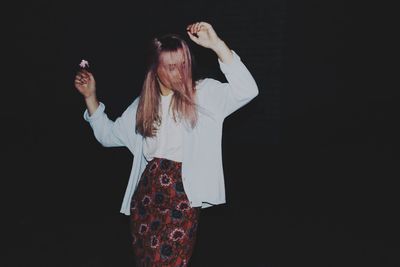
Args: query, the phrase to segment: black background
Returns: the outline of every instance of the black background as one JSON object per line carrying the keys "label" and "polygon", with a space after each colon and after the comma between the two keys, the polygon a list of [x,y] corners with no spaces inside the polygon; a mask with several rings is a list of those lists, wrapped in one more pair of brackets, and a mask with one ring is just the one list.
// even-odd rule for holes
{"label": "black background", "polygon": [[223,149],[227,204],[203,210],[192,266],[276,267],[281,266],[396,266],[400,265],[398,240],[400,236],[398,209],[399,198],[397,185],[399,160],[398,96],[393,78],[397,73],[388,66],[394,61],[390,49],[393,20],[389,7],[379,8],[368,3],[358,4],[347,1],[173,1],[121,1],[32,1],[16,2],[3,10],[3,68],[1,107],[2,173],[2,240],[6,245],[4,266],[134,266],[129,237],[128,218],[119,212],[133,157],[125,148],[103,148],[95,139],[89,126],[83,119],[84,101],[73,86],[73,79],[81,59],[87,59],[96,78],[99,99],[106,104],[106,110],[111,118],[117,118],[139,93],[144,75],[144,48],[149,39],[158,34],[170,32],[181,34],[188,40],[196,58],[200,75],[224,80],[213,53],[192,43],[185,34],[186,25],[198,21],[209,21],[226,44],[238,53],[258,83],[260,92],[258,97],[226,119],[224,126]]}

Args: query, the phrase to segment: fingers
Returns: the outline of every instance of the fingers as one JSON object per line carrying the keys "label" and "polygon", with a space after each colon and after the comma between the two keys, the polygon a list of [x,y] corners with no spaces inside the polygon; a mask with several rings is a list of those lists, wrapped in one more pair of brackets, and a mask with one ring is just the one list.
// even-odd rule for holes
{"label": "fingers", "polygon": [[194,33],[193,28],[193,24],[191,24],[187,26],[186,31],[187,29],[188,34],[193,35]]}
{"label": "fingers", "polygon": [[192,34],[193,35],[197,35],[198,32],[202,30],[207,30],[212,26],[208,23],[204,22],[198,22],[188,25],[186,29],[188,33]]}
{"label": "fingers", "polygon": [[211,24],[210,24],[206,22],[200,22],[200,25],[205,28],[207,28],[207,29],[211,27]]}
{"label": "fingers", "polygon": [[193,42],[198,43],[198,37],[194,35],[189,31],[187,31],[187,32],[189,36],[189,37]]}
{"label": "fingers", "polygon": [[198,21],[196,24],[195,22],[194,28],[196,33],[200,31],[200,24]]}
{"label": "fingers", "polygon": [[81,85],[86,84],[90,81],[88,79],[80,77],[76,77],[75,79],[75,83],[79,84]]}
{"label": "fingers", "polygon": [[83,71],[79,71],[75,77],[75,83],[81,85],[86,84],[93,78],[92,74],[85,70],[81,70]]}
{"label": "fingers", "polygon": [[74,82],[76,83],[74,84],[83,85],[88,83],[88,81],[84,79],[80,79],[76,78]]}
{"label": "fingers", "polygon": [[92,73],[86,70],[83,70],[87,76],[90,81],[91,79],[92,81],[93,77]]}
{"label": "fingers", "polygon": [[82,70],[78,72],[76,76],[77,78],[82,79],[88,80],[93,79],[93,75],[89,72],[85,70]]}

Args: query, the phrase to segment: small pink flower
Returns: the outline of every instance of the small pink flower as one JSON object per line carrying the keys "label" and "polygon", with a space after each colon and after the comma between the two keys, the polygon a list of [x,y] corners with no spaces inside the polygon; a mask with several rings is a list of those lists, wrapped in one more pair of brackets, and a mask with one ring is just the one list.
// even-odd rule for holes
{"label": "small pink flower", "polygon": [[78,65],[82,68],[90,67],[89,66],[89,65],[88,61],[87,61],[83,59],[82,59],[81,63]]}

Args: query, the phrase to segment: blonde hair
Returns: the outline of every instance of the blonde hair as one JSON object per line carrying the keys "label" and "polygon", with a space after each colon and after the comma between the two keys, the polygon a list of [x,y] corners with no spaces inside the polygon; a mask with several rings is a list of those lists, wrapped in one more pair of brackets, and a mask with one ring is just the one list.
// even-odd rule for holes
{"label": "blonde hair", "polygon": [[[161,121],[159,113],[159,109],[161,98],[161,91],[159,83],[159,77],[163,81],[167,82],[168,86],[174,93],[171,100],[171,108],[174,120],[183,120],[193,128],[195,127],[198,118],[195,100],[195,84],[193,77],[192,55],[186,42],[180,36],[173,34],[169,34],[158,38],[154,38],[150,45],[150,50],[148,56],[147,71],[140,96],[136,117],[136,131],[145,137],[153,137],[156,133]],[[179,79],[175,79],[171,74],[169,67],[176,69],[179,74]],[[166,62],[168,58],[174,60],[173,64]],[[181,61],[174,62],[179,59]]]}

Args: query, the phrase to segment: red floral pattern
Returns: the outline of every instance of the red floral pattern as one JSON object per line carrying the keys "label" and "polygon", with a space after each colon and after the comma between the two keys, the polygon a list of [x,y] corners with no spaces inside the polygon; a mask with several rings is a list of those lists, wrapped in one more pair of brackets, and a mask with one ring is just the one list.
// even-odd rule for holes
{"label": "red floral pattern", "polygon": [[166,159],[159,158],[155,158],[148,163],[142,175],[131,202],[131,223],[132,243],[137,262],[137,266],[144,267],[162,266],[165,267],[182,267],[187,265],[192,254],[196,238],[196,234],[200,208],[191,208],[187,197],[184,191],[181,176],[181,168],[182,163]]}

